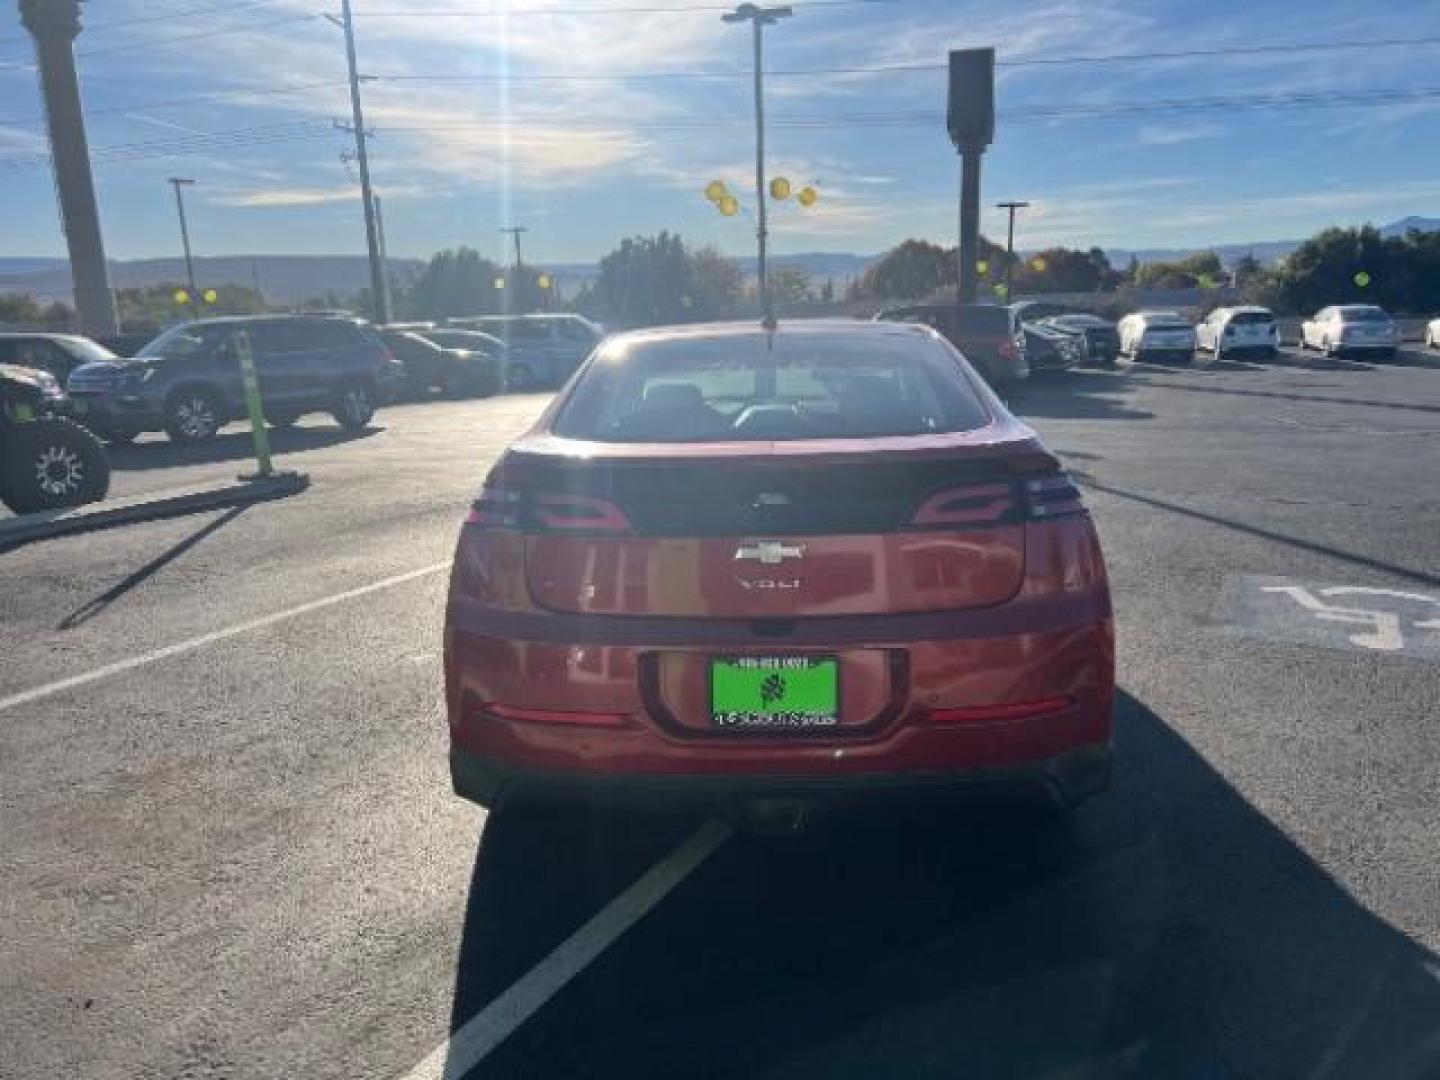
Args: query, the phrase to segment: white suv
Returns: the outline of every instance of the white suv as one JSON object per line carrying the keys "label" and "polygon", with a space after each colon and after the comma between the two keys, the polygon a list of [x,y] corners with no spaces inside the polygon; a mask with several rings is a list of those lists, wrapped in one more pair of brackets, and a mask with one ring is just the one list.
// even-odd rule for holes
{"label": "white suv", "polygon": [[1373,305],[1334,305],[1323,309],[1312,318],[1302,324],[1301,347],[1318,349],[1327,356],[1337,355],[1343,351],[1369,351],[1392,357],[1396,352],[1399,341],[1398,329],[1392,317],[1382,309]]}
{"label": "white suv", "polygon": [[1194,326],[1179,313],[1168,311],[1139,311],[1126,316],[1118,322],[1119,352],[1135,361],[1158,358],[1188,363],[1193,361],[1196,348],[1196,335]]}
{"label": "white suv", "polygon": [[1196,332],[1198,349],[1213,352],[1217,359],[1227,354],[1253,352],[1272,357],[1278,353],[1280,342],[1279,332],[1273,313],[1266,308],[1254,306],[1219,307],[1198,325]]}

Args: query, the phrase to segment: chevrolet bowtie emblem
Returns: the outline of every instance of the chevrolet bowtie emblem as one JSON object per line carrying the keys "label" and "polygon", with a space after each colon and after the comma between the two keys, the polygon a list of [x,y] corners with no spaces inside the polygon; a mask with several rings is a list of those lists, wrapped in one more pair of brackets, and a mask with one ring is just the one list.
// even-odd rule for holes
{"label": "chevrolet bowtie emblem", "polygon": [[803,558],[805,551],[804,545],[789,545],[781,542],[763,541],[750,546],[740,546],[734,554],[734,560],[744,560],[757,561],[766,565],[778,565],[788,558]]}

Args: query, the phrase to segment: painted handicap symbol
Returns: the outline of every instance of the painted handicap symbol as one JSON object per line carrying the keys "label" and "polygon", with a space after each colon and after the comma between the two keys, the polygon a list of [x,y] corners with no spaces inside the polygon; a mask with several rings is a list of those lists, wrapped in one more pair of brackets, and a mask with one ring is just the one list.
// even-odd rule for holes
{"label": "painted handicap symbol", "polygon": [[1288,595],[1298,604],[1313,614],[1318,620],[1366,626],[1367,630],[1349,635],[1348,640],[1356,646],[1381,651],[1398,651],[1404,648],[1403,623],[1401,614],[1395,611],[1337,605],[1326,602],[1335,597],[1345,596],[1384,598],[1434,605],[1437,617],[1413,622],[1413,629],[1440,631],[1440,599],[1424,594],[1379,588],[1352,586],[1336,586],[1317,589],[1313,592],[1302,586],[1261,586],[1262,592]]}

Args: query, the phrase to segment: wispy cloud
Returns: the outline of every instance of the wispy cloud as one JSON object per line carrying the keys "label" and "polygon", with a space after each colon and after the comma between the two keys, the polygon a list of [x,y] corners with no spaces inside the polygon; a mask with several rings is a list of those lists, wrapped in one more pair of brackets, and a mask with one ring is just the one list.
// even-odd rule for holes
{"label": "wispy cloud", "polygon": [[1218,137],[1226,133],[1226,128],[1219,124],[1194,124],[1192,125],[1172,125],[1166,126],[1150,125],[1142,126],[1136,133],[1134,142],[1141,146],[1173,146]]}

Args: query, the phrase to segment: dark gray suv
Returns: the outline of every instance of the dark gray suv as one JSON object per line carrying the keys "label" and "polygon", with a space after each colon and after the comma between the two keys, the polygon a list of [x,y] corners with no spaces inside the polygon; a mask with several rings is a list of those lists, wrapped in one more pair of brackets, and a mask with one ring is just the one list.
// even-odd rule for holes
{"label": "dark gray suv", "polygon": [[242,418],[245,414],[237,341],[242,330],[249,336],[266,418],[274,426],[287,427],[309,412],[328,412],[348,431],[367,426],[379,402],[389,397],[403,380],[403,369],[366,323],[356,318],[302,315],[201,320],[178,325],[150,342],[131,360],[83,365],[71,374],[67,387],[79,419],[107,440],[123,442],[146,430],[165,430],[175,441],[192,442],[212,438],[225,423]]}

